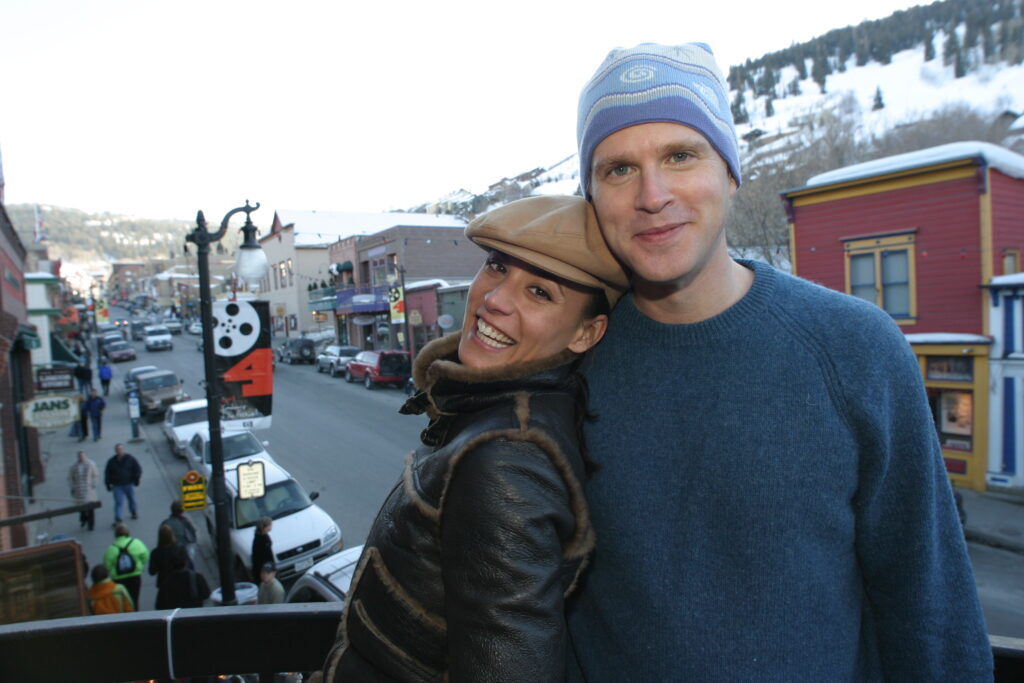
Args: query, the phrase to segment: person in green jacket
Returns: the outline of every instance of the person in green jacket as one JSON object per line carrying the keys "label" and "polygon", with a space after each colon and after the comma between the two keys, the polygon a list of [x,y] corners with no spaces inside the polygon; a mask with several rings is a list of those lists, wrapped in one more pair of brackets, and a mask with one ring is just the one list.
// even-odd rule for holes
{"label": "person in green jacket", "polygon": [[[105,551],[103,562],[114,582],[123,585],[128,591],[136,610],[140,609],[139,596],[141,585],[141,575],[149,559],[149,550],[140,539],[134,538],[130,535],[130,529],[124,523],[118,523],[114,528],[115,540]],[[128,554],[122,559],[122,548]]]}

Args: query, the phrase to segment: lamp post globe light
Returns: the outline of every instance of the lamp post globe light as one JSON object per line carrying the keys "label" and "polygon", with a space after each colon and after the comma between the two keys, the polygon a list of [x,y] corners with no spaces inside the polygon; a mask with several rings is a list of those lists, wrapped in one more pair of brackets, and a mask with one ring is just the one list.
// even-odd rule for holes
{"label": "lamp post globe light", "polygon": [[256,225],[252,224],[250,214],[260,207],[259,203],[251,207],[247,199],[245,206],[232,209],[225,215],[217,231],[209,231],[203,212],[198,211],[196,228],[186,236],[186,240],[196,245],[200,285],[200,315],[202,323],[203,352],[210,442],[212,501],[214,505],[217,556],[223,606],[236,604],[235,588],[230,543],[230,523],[224,469],[223,448],[221,432],[219,384],[216,380],[216,373],[213,342],[213,319],[210,286],[209,258],[210,244],[217,242],[226,234],[230,218],[240,212],[246,213],[246,221],[241,230],[245,236],[245,243],[239,252],[236,270],[250,282],[258,282],[266,273],[266,257],[255,240]]}

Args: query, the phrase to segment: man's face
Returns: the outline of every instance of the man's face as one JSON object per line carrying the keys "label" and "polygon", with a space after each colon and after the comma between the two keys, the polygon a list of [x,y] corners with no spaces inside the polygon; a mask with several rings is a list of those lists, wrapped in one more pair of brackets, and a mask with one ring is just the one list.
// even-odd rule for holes
{"label": "man's face", "polygon": [[665,285],[679,289],[697,280],[710,264],[723,265],[728,263],[724,229],[729,203],[737,188],[724,161],[703,135],[691,128],[676,123],[658,122],[635,125],[615,132],[598,144],[593,155],[590,194],[605,237],[612,251],[630,270],[639,291],[646,284]]}
{"label": "man's face", "polygon": [[115,453],[118,457],[123,456],[124,452],[124,447],[121,445],[117,445],[115,448]]}

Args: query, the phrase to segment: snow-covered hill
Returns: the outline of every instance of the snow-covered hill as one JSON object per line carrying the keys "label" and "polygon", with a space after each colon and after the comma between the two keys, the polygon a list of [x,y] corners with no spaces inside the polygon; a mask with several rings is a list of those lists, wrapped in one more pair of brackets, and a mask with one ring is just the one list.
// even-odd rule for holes
{"label": "snow-covered hill", "polygon": [[[790,64],[778,70],[770,109],[767,95],[756,96],[751,88],[741,94],[750,121],[737,125],[745,176],[758,164],[778,163],[792,146],[813,137],[812,124],[828,111],[847,122],[855,138],[863,140],[926,118],[945,107],[964,104],[993,122],[1010,119],[1011,134],[1000,143],[1024,153],[1024,64],[1013,65],[1005,61],[985,63],[981,46],[966,52],[965,60],[974,65],[963,77],[955,77],[955,64],[943,64],[942,49],[947,34],[938,30],[932,39],[937,56],[928,61],[924,44],[894,53],[888,65],[872,61],[858,67],[852,54],[841,69],[833,56],[831,73],[826,77],[824,94],[811,76],[799,80],[797,69]],[[550,165],[495,182],[486,192],[476,195],[462,190],[416,210],[441,211],[470,217],[519,197],[535,194],[571,194],[578,191],[578,160],[575,154]],[[807,75],[811,73],[811,60],[807,58]],[[956,28],[960,36],[964,30],[963,23]]]}

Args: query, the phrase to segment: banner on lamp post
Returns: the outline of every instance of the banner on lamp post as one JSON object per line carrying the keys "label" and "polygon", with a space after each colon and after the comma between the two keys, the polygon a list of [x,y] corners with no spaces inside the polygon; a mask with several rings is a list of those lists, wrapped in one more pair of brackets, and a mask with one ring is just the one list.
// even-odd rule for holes
{"label": "banner on lamp post", "polygon": [[222,425],[224,429],[268,429],[271,425],[273,382],[273,366],[270,343],[269,302],[253,300],[249,301],[213,301],[215,373],[219,388]]}
{"label": "banner on lamp post", "polygon": [[388,294],[390,309],[390,322],[400,324],[405,322],[405,311],[404,292],[402,287],[395,285],[389,286]]}

